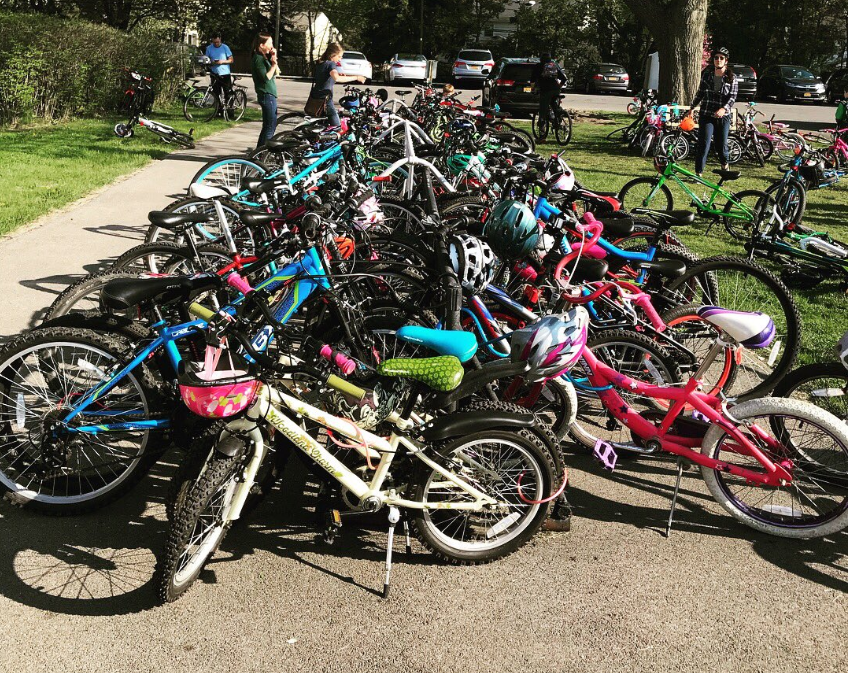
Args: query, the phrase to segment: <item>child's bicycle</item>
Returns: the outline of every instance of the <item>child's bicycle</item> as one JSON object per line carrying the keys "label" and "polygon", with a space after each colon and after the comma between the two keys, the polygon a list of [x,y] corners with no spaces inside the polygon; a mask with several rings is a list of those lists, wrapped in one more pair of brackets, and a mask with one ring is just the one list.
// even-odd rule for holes
{"label": "child's bicycle", "polygon": [[124,69],[129,82],[125,93],[123,107],[129,112],[129,120],[125,123],[115,124],[114,131],[119,138],[128,138],[134,136],[134,128],[137,124],[147,129],[158,136],[166,143],[175,143],[188,149],[194,149],[193,128],[188,135],[178,131],[172,127],[149,119],[143,116],[151,112],[153,101],[152,79],[130,69]]}

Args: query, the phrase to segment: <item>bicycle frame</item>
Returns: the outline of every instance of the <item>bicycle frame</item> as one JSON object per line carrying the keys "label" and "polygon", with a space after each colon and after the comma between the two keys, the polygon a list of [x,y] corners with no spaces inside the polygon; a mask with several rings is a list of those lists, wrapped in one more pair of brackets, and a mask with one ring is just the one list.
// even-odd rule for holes
{"label": "bicycle frame", "polygon": [[[424,454],[423,447],[404,435],[393,432],[388,440],[360,428],[350,421],[334,416],[263,383],[245,418],[229,422],[227,430],[249,435],[256,446],[245,470],[244,479],[237,486],[231,504],[222,517],[227,522],[238,518],[267,450],[255,421],[262,419],[278,430],[311,459],[360,500],[376,500],[379,504],[414,509],[445,509],[471,511],[479,511],[485,506],[498,506],[497,501],[456,476]],[[459,489],[473,498],[473,502],[417,502],[400,497],[394,489],[383,492],[382,488],[394,458],[401,447],[433,469]],[[370,482],[366,482],[350,469],[283,412],[281,407],[313,421],[354,441],[356,450],[364,456],[372,456],[375,451],[381,456]],[[406,428],[407,422],[396,416],[395,424]]]}
{"label": "bicycle frame", "polygon": [[[700,382],[697,375],[690,378],[683,388],[647,384],[633,379],[616,371],[596,358],[589,349],[584,349],[583,360],[589,372],[588,379],[607,410],[637,436],[645,440],[658,442],[662,450],[685,458],[697,464],[744,478],[752,483],[774,487],[785,486],[793,480],[786,467],[771,460],[756,446],[746,438],[728,418],[723,406],[723,401],[717,396],[696,392]],[[688,405],[713,424],[720,426],[735,441],[735,451],[740,454],[753,457],[766,469],[765,473],[760,473],[709,457],[695,450],[701,443],[701,439],[669,434],[672,424]],[[625,389],[643,397],[673,401],[660,425],[656,426],[632,409],[614,388]],[[778,442],[754,424],[749,430],[772,446],[779,446]],[[718,341],[711,352],[729,345]],[[702,369],[710,363],[708,357]]]}
{"label": "bicycle frame", "polygon": [[[749,222],[754,221],[754,212],[742,202],[736,201],[732,194],[721,186],[713,183],[670,161],[663,171],[659,180],[646,198],[643,207],[649,207],[650,201],[666,182],[670,180],[682,188],[685,193],[691,198],[693,203],[699,211],[713,215],[733,218]],[[680,178],[680,173],[696,183],[704,186],[713,191],[706,202],[692,191],[684,180]],[[719,195],[736,208],[726,212],[715,208],[714,204]]]}

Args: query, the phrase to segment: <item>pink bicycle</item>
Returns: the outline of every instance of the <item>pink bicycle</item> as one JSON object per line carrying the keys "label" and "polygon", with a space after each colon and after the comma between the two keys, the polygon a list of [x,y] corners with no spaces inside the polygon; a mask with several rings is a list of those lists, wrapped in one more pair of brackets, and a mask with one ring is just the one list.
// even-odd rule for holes
{"label": "pink bicycle", "polygon": [[[765,314],[732,311],[707,305],[698,310],[699,316],[718,330],[719,335],[700,367],[682,387],[655,385],[621,373],[599,360],[587,347],[582,355],[583,376],[576,367],[568,376],[578,389],[594,393],[613,417],[630,429],[633,443],[624,445],[598,440],[593,451],[607,468],[614,469],[617,459],[616,448],[651,453],[667,452],[678,457],[678,471],[667,528],[670,535],[684,461],[700,465],[703,479],[715,500],[739,521],[759,531],[783,537],[810,538],[833,534],[848,527],[848,427],[838,418],[812,404],[792,399],[768,398],[750,400],[729,409],[725,397],[701,392],[702,380],[712,363],[729,348],[763,348],[771,344],[775,331],[771,318]],[[662,401],[656,408],[637,413],[619,392]],[[560,263],[554,276],[559,280],[566,264]]]}
{"label": "pink bicycle", "polygon": [[826,141],[830,144],[820,150],[824,156],[827,168],[834,169],[841,172],[848,170],[848,144],[845,139],[848,139],[848,127],[836,128],[823,129],[818,132],[812,132],[804,135],[805,140],[812,141],[820,140],[824,133],[831,137]]}

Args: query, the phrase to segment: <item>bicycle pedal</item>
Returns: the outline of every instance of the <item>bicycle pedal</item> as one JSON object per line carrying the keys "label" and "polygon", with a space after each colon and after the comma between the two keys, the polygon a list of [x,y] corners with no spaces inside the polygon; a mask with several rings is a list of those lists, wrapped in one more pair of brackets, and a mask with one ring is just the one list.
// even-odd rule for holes
{"label": "bicycle pedal", "polygon": [[336,508],[325,513],[324,528],[322,532],[322,537],[327,544],[332,544],[342,528],[342,520],[340,512]]}
{"label": "bicycle pedal", "polygon": [[600,461],[605,468],[611,471],[614,470],[618,459],[618,456],[615,450],[609,442],[598,439],[593,449],[593,456]]}

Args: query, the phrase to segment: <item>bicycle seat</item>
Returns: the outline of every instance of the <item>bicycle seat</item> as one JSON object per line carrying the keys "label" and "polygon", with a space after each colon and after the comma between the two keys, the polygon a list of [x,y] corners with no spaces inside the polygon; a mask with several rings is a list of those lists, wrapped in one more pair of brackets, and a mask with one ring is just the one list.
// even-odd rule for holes
{"label": "bicycle seat", "polygon": [[272,222],[281,218],[280,214],[263,212],[248,211],[240,213],[240,219],[247,226],[252,227]]}
{"label": "bicycle seat", "polygon": [[202,213],[197,212],[185,213],[176,213],[165,211],[150,211],[148,214],[148,220],[153,225],[172,230],[183,228],[190,228],[191,224],[214,222],[217,218],[216,212]]}
{"label": "bicycle seat", "polygon": [[635,226],[634,221],[629,218],[596,218],[603,226],[603,233],[605,238],[626,236],[633,233]]}
{"label": "bicycle seat", "polygon": [[[576,265],[572,262],[566,265],[564,272],[571,283],[580,283],[600,281],[606,276],[609,270],[609,265],[606,260],[581,256]],[[553,269],[562,257],[562,254],[557,254],[552,251],[545,257],[545,264],[547,268]]]}
{"label": "bicycle seat", "polygon": [[254,194],[261,194],[271,192],[288,184],[285,178],[272,178],[268,179],[262,178],[246,178],[241,181],[241,187],[246,190]]}
{"label": "bicycle seat", "polygon": [[192,183],[189,188],[189,194],[198,198],[207,199],[222,197],[232,196],[238,191],[228,186],[219,184],[212,185],[203,183]]}
{"label": "bicycle seat", "polygon": [[411,90],[396,90],[395,93],[396,95],[403,96],[413,93]]}
{"label": "bicycle seat", "polygon": [[738,179],[741,175],[741,171],[732,170],[714,169],[712,173],[719,175],[723,180],[730,181]]}
{"label": "bicycle seat", "polygon": [[464,370],[459,360],[453,356],[440,356],[429,358],[399,358],[386,360],[378,366],[377,373],[383,376],[408,378],[419,382],[434,390],[441,392],[448,392],[458,387],[462,380],[464,374]]}
{"label": "bicycle seat", "polygon": [[406,325],[397,330],[396,337],[404,341],[423,345],[443,356],[454,356],[461,362],[466,362],[474,356],[477,350],[477,339],[473,333],[459,330],[441,330],[412,325]]}
{"label": "bicycle seat", "polygon": [[769,315],[759,312],[743,312],[730,310],[715,306],[703,306],[697,310],[698,315],[706,321],[717,327],[745,347],[751,349],[763,348],[771,343],[775,335],[775,326]]}
{"label": "bicycle seat", "polygon": [[201,292],[221,286],[221,280],[216,274],[198,274],[193,276],[142,277],[131,279],[117,279],[107,282],[102,289],[100,294],[101,304],[110,309],[124,311],[143,302],[159,298],[164,303],[179,300],[184,301]]}
{"label": "bicycle seat", "polygon": [[681,276],[685,273],[687,269],[686,265],[683,261],[666,259],[661,260],[645,261],[639,262],[635,265],[639,268],[654,270],[661,275],[668,278],[676,278]]}
{"label": "bicycle seat", "polygon": [[282,139],[270,139],[265,142],[264,147],[270,151],[275,152],[288,152],[308,149],[311,145],[308,141],[298,138],[284,138]]}

